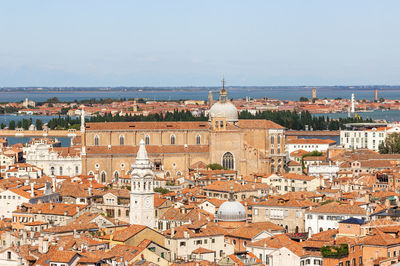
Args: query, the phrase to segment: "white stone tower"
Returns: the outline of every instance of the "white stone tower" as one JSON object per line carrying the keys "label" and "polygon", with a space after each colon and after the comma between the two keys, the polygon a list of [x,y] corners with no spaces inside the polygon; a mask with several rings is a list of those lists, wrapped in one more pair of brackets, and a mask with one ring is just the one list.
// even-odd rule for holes
{"label": "white stone tower", "polygon": [[85,131],[85,114],[84,107],[82,107],[81,114],[81,124],[80,129],[81,133],[84,133]]}
{"label": "white stone tower", "polygon": [[154,175],[152,170],[152,166],[148,157],[143,138],[140,142],[140,146],[137,155],[135,164],[133,165],[133,169],[131,173],[131,182],[130,205],[130,224],[138,224],[147,226],[151,228],[155,227],[154,195],[153,187]]}
{"label": "white stone tower", "polygon": [[351,96],[351,113],[354,113],[355,111],[355,100],[354,93],[352,93]]}

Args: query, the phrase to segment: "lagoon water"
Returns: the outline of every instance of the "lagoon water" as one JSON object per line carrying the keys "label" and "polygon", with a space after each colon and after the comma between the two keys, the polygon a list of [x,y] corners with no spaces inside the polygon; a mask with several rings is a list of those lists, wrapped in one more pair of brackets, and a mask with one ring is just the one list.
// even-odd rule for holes
{"label": "lagoon water", "polygon": [[[169,89],[154,91],[109,91],[53,92],[0,92],[0,102],[11,102],[22,101],[26,98],[35,101],[44,101],[49,98],[56,97],[62,101],[69,101],[89,99],[98,99],[111,98],[115,99],[126,98],[146,98],[150,100],[175,100],[184,99],[207,100],[209,90],[215,91],[214,98],[217,98],[217,93],[220,88],[202,88],[194,89],[179,89],[173,90]],[[300,97],[311,97],[312,88],[256,88],[228,88],[229,92],[229,97],[235,99],[248,97],[257,98],[268,98],[284,100],[299,100]],[[356,99],[366,99],[370,100],[374,99],[374,89],[329,88],[322,88],[317,90],[317,94],[318,98],[324,98],[333,99],[338,97],[350,99],[352,93],[355,94]],[[400,99],[400,89],[379,89],[378,92],[379,97],[390,99]]]}

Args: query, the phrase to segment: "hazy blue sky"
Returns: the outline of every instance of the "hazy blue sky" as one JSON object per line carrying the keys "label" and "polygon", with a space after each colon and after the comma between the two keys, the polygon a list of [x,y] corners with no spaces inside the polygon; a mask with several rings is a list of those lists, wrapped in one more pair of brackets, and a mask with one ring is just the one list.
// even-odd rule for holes
{"label": "hazy blue sky", "polygon": [[79,0],[57,1],[5,0],[0,2],[0,86],[150,86],[219,85],[223,73],[230,85],[314,85],[355,84],[400,84],[400,0],[337,0],[333,1],[315,0],[164,0],[123,1]]}

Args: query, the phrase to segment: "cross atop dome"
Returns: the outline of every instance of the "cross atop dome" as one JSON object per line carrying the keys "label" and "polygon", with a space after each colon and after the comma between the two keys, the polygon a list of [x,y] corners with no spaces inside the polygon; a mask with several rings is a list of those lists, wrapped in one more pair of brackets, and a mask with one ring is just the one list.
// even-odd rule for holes
{"label": "cross atop dome", "polygon": [[227,100],[227,92],[225,88],[225,84],[226,82],[224,78],[224,77],[223,75],[222,84],[222,88],[220,92],[220,94],[219,101],[222,102],[226,102]]}

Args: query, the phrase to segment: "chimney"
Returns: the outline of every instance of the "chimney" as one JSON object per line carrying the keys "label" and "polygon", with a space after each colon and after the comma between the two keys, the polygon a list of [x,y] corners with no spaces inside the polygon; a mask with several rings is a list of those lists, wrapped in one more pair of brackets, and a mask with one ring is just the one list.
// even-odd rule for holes
{"label": "chimney", "polygon": [[42,251],[42,253],[47,253],[49,248],[49,242],[46,238],[46,240],[43,240]]}
{"label": "chimney", "polygon": [[32,183],[30,184],[31,188],[30,190],[31,192],[31,196],[33,199],[34,195],[34,183]]}
{"label": "chimney", "polygon": [[39,236],[38,241],[38,251],[43,254],[43,239],[44,241],[43,236]]}
{"label": "chimney", "polygon": [[90,197],[94,195],[93,194],[92,182],[90,182],[90,187],[89,185],[88,192]]}
{"label": "chimney", "polygon": [[50,200],[50,210],[53,210],[54,206],[52,202]]}
{"label": "chimney", "polygon": [[171,238],[173,238],[175,234],[175,225],[172,221],[171,226]]}

